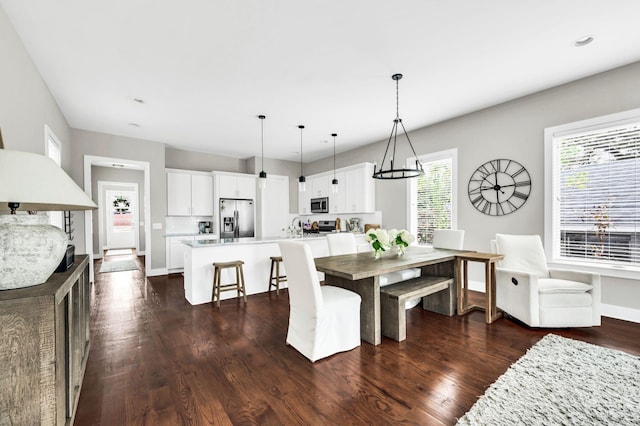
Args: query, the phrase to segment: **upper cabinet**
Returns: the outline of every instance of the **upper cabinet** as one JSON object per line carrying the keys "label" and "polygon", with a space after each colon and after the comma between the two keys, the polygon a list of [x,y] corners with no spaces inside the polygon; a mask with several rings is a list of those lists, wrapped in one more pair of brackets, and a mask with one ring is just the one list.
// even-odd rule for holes
{"label": "upper cabinet", "polygon": [[256,199],[256,178],[254,175],[220,172],[213,172],[216,179],[217,197],[218,198]]}
{"label": "upper cabinet", "polygon": [[268,174],[267,179],[267,185],[262,191],[258,191],[257,198],[257,218],[256,229],[258,237],[276,237],[283,236],[289,224],[289,177]]}
{"label": "upper cabinet", "polygon": [[318,198],[327,197],[330,195],[330,191],[329,187],[330,185],[331,177],[327,175],[319,175],[310,178],[307,185],[309,187],[310,185],[310,198]]}
{"label": "upper cabinet", "polygon": [[375,183],[372,177],[373,173],[373,163],[366,163],[356,168],[345,170],[345,183],[344,187],[345,193],[345,209],[342,213],[362,213],[373,212],[375,209]]}
{"label": "upper cabinet", "polygon": [[337,194],[331,193],[331,184],[333,177],[333,171],[307,177],[306,182],[307,192],[299,194],[299,214],[310,214],[310,198],[329,197],[329,213],[367,213],[375,211],[375,182],[372,177],[373,163],[364,163],[335,170],[335,177],[339,181]]}
{"label": "upper cabinet", "polygon": [[213,216],[213,178],[210,173],[167,169],[166,173],[167,179],[167,215],[172,216]]}

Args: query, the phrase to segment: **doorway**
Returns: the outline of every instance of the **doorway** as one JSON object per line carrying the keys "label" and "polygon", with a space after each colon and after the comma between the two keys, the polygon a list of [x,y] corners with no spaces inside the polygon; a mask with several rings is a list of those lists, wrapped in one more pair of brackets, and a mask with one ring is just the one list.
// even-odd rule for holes
{"label": "doorway", "polygon": [[99,213],[101,220],[99,240],[103,250],[136,248],[136,253],[140,251],[138,228],[139,218],[138,187],[135,183],[128,184],[128,183],[117,184],[99,181],[98,184],[101,199],[99,205]]}

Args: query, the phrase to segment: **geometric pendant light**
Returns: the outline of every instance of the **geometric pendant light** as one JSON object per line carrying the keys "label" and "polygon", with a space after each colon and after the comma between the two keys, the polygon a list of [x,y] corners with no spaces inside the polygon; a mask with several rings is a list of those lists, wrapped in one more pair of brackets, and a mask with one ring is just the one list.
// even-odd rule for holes
{"label": "geometric pendant light", "polygon": [[[402,74],[393,74],[392,79],[396,81],[396,116],[383,158],[382,162],[379,169],[374,164],[374,172],[372,177],[378,179],[403,179],[417,177],[425,174],[423,168],[418,158],[405,128],[399,115],[399,106],[398,81],[402,78]],[[398,123],[402,128],[406,139],[416,160],[414,168],[403,168],[402,163],[399,168],[395,161],[398,127]],[[389,160],[386,165],[387,167],[385,170],[385,163],[389,154]]]}

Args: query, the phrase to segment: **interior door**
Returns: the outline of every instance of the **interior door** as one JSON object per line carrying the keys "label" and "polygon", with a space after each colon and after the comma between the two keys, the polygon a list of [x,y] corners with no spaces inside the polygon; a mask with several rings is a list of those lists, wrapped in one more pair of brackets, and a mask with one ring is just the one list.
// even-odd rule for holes
{"label": "interior door", "polygon": [[105,206],[107,246],[108,249],[130,248],[136,248],[136,243],[135,220],[137,209],[137,195],[136,191],[125,191],[107,190],[105,193],[106,201]]}

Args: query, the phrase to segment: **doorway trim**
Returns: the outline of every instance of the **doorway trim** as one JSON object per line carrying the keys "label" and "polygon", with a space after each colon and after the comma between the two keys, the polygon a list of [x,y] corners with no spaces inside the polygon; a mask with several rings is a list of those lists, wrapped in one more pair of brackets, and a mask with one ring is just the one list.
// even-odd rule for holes
{"label": "doorway trim", "polygon": [[[140,161],[98,156],[84,155],[84,191],[92,198],[92,186],[91,165],[99,165],[112,164],[112,167],[120,167],[120,165],[144,171],[144,200],[143,200],[145,212],[144,216],[145,240],[145,277],[151,270],[151,260],[152,256],[151,237],[151,218],[150,195],[150,163],[146,161]],[[93,214],[93,210],[85,210],[84,215],[85,237],[85,250],[89,256],[90,264],[93,262],[93,225],[92,227]],[[94,283],[94,273],[93,268],[89,268],[90,276],[90,281]]]}
{"label": "doorway trim", "polygon": [[[105,238],[104,234],[105,224],[104,220],[106,213],[102,210],[106,208],[104,197],[108,189],[105,190],[104,186],[115,186],[122,187],[124,191],[130,191],[135,192],[136,203],[140,204],[136,201],[139,200],[139,188],[137,183],[131,182],[98,181],[98,214],[99,218],[98,229],[98,235],[100,252],[96,258],[101,258],[105,245]],[[140,216],[139,211],[140,207],[138,204],[135,209],[133,218],[135,225],[134,229],[135,235],[135,244],[136,254],[141,255],[140,246],[139,223]]]}

